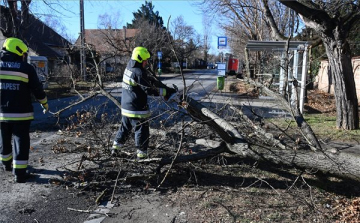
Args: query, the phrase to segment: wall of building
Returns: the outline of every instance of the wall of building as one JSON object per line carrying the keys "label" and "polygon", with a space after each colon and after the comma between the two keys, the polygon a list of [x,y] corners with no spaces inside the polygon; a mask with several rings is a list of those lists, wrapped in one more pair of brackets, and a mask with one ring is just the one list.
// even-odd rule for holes
{"label": "wall of building", "polygon": [[[325,60],[320,62],[322,63],[315,81],[318,87],[317,88],[322,91],[329,93],[334,93],[334,83],[329,74],[329,67],[328,62],[329,61]],[[359,99],[360,99],[360,57],[357,57],[352,59],[352,65],[354,73],[355,82],[356,86],[356,92]]]}

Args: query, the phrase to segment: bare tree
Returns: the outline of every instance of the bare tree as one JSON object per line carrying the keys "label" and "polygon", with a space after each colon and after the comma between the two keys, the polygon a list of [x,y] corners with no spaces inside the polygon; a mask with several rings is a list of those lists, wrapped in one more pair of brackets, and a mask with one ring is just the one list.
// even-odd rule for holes
{"label": "bare tree", "polygon": [[8,26],[4,28],[0,28],[4,36],[8,36],[21,37],[20,34],[21,36],[20,30],[25,31],[26,29],[26,22],[28,21],[29,11],[29,6],[31,2],[31,0],[23,0],[19,1],[21,6],[20,5],[21,9],[19,12],[18,7],[18,1],[16,0],[7,0],[3,1],[8,5],[9,9],[2,12],[2,16],[7,22]]}
{"label": "bare tree", "polygon": [[348,40],[350,30],[358,24],[360,20],[360,1],[309,1],[305,2],[293,1],[279,1],[283,4],[300,14],[305,24],[318,32],[324,44],[329,61],[331,73],[334,79],[337,116],[336,127],[340,129],[349,130],[359,128],[359,120],[358,99],[356,93],[355,81],[351,61],[351,52]]}
{"label": "bare tree", "polygon": [[211,17],[205,14],[204,13],[202,18],[203,28],[204,37],[203,42],[203,52],[204,56],[203,57],[206,63],[207,61],[208,63],[209,56],[209,52],[211,45],[210,46],[211,40],[212,26],[212,22]]}
{"label": "bare tree", "polygon": [[180,64],[182,64],[185,60],[189,59],[191,61],[192,57],[201,46],[201,40],[200,36],[196,32],[193,26],[187,24],[184,20],[182,16],[178,16],[171,24],[171,32],[173,40],[173,45],[176,52],[178,56]]}

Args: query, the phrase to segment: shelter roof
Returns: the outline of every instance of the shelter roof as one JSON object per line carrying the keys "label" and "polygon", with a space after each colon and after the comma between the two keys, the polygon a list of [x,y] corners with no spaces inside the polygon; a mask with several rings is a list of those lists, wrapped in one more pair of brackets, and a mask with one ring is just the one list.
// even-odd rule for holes
{"label": "shelter roof", "polygon": [[311,43],[307,41],[261,41],[249,40],[246,46],[246,49],[250,51],[284,51],[287,49],[287,45],[289,50],[295,50],[304,49],[305,44],[306,45],[310,45]]}

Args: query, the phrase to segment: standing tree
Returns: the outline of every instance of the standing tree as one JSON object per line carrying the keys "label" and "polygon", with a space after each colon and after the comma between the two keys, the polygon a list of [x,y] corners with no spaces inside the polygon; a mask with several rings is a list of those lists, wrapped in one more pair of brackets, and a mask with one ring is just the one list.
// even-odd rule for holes
{"label": "standing tree", "polygon": [[[127,28],[138,29],[139,31],[135,37],[134,41],[134,45],[141,45],[147,48],[149,51],[154,53],[158,51],[163,51],[163,57],[166,58],[170,53],[169,47],[167,47],[169,42],[167,37],[169,33],[163,25],[163,20],[158,11],[154,11],[155,6],[151,2],[145,1],[137,11],[132,13],[134,17],[131,24],[127,23]],[[155,69],[156,63],[152,63],[152,68]]]}
{"label": "standing tree", "polygon": [[355,81],[351,61],[351,52],[348,40],[350,31],[360,22],[360,1],[350,1],[352,0],[342,1],[285,1],[279,2],[299,13],[306,26],[310,27],[319,33],[325,47],[330,66],[332,76],[334,80],[337,116],[336,126],[340,129],[350,130],[359,128],[359,120],[358,99],[356,93]]}
{"label": "standing tree", "polygon": [[28,19],[27,19],[29,15],[29,6],[31,2],[31,0],[22,0],[20,1],[21,5],[21,9],[19,12],[18,7],[18,1],[16,0],[5,0],[4,2],[6,6],[7,4],[9,10],[4,10],[6,11],[1,12],[1,16],[5,19],[7,26],[8,27],[1,27],[0,29],[3,35],[7,37],[14,36],[12,37],[17,37],[21,38],[20,33],[20,31],[26,31],[26,23]]}
{"label": "standing tree", "polygon": [[138,26],[140,26],[144,20],[147,20],[150,25],[155,25],[156,27],[163,28],[163,20],[158,11],[154,12],[154,7],[151,1],[150,2],[146,1],[145,0],[145,4],[143,4],[137,12],[133,12],[134,19],[133,19],[131,24],[127,23],[127,28],[138,28]]}
{"label": "standing tree", "polygon": [[209,54],[211,39],[211,28],[212,24],[211,19],[210,17],[204,14],[202,18],[203,26],[204,37],[203,44],[203,53],[204,60],[207,64],[209,61]]}
{"label": "standing tree", "polygon": [[173,46],[179,60],[180,64],[182,64],[185,60],[190,59],[191,59],[195,52],[200,48],[201,44],[200,37],[196,32],[193,27],[194,26],[187,25],[182,16],[178,16],[171,24],[171,32],[173,39]]}

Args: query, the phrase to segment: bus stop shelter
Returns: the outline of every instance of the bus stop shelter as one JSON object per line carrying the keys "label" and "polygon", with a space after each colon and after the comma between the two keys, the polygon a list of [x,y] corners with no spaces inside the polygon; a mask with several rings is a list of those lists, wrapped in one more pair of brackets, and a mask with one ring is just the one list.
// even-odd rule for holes
{"label": "bus stop shelter", "polygon": [[[293,82],[296,79],[299,84],[300,82],[300,89],[299,102],[300,112],[303,113],[306,85],[307,63],[308,51],[308,47],[310,43],[306,41],[258,41],[250,40],[247,44],[245,49],[246,55],[246,65],[248,72],[250,71],[249,64],[249,57],[248,53],[252,51],[266,51],[281,52],[281,58],[279,62],[280,66],[279,83],[279,94],[283,93],[281,89],[284,89],[285,67],[285,59],[290,52],[293,55],[292,64],[289,63],[289,67],[288,72],[286,75],[288,76],[289,83]],[[291,89],[291,103],[296,103],[296,90],[293,86]],[[301,72],[299,72],[299,59],[301,59]],[[289,90],[289,85],[285,88]],[[300,54],[302,54],[302,59],[300,58]]]}

